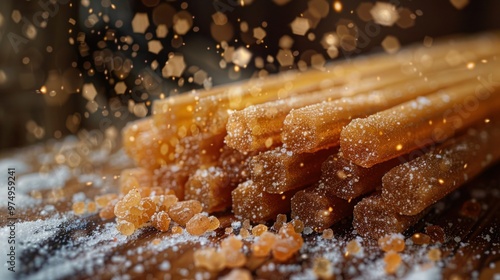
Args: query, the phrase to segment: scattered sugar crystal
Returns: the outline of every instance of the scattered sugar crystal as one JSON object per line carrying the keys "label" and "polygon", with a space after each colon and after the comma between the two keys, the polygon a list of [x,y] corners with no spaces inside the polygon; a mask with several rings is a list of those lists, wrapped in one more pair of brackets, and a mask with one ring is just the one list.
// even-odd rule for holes
{"label": "scattered sugar crystal", "polygon": [[241,221],[236,221],[231,223],[231,227],[235,230],[236,230],[240,228],[241,228],[242,225]]}
{"label": "scattered sugar crystal", "polygon": [[309,234],[313,233],[313,229],[310,227],[305,227],[303,231],[303,232],[305,235],[309,235]]}
{"label": "scattered sugar crystal", "polygon": [[165,260],[165,262],[164,260],[161,264],[160,262],[159,269],[163,271],[167,271],[170,270],[171,266],[170,262]]}
{"label": "scattered sugar crystal", "polygon": [[47,173],[35,173],[25,174],[19,177],[18,184],[18,188],[19,192],[28,193],[33,190],[39,190],[52,189],[58,186],[60,187],[65,185],[67,180],[69,180],[71,173],[69,168],[65,166],[60,166]]}
{"label": "scattered sugar crystal", "polygon": [[72,198],[72,202],[74,203],[75,202],[85,201],[86,199],[87,198],[85,193],[83,192],[77,192],[79,193],[75,193]]}

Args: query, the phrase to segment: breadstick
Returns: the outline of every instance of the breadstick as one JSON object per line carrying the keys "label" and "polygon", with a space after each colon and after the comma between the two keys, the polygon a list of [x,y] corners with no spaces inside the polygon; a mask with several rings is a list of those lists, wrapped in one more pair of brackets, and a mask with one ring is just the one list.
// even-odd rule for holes
{"label": "breadstick", "polygon": [[383,178],[382,197],[386,204],[390,205],[399,213],[406,215],[415,215],[445,196],[471,179],[500,159],[500,127],[498,123],[489,123],[478,129],[471,129],[463,136],[457,139],[451,139],[439,147],[407,163],[398,166],[389,171]]}
{"label": "breadstick", "polygon": [[248,219],[253,222],[264,222],[275,218],[279,214],[288,213],[290,210],[290,199],[295,193],[295,191],[291,191],[280,194],[271,194],[263,191],[263,189],[256,185],[250,180],[240,184],[240,185],[231,192],[232,200],[232,210],[235,215],[244,219]]}
{"label": "breadstick", "polygon": [[344,158],[343,158],[340,153],[332,155],[323,163],[321,181],[330,193],[338,197],[349,201],[362,195],[369,193],[373,191],[382,184],[382,178],[385,173],[394,167],[404,162],[402,159],[394,159],[374,166],[370,168],[366,168],[359,166]]}
{"label": "breadstick", "polygon": [[289,151],[282,147],[279,147],[274,149],[260,154],[254,157],[250,162],[251,177],[254,184],[260,187],[265,191],[271,193],[280,193],[299,188],[318,181],[321,175],[321,165],[328,156],[335,152],[333,149],[323,150],[313,153],[309,153],[297,154]]}
{"label": "breadstick", "polygon": [[425,211],[413,216],[407,216],[401,215],[389,208],[379,194],[362,199],[354,208],[354,212],[353,226],[357,233],[363,236],[377,239],[387,234],[396,233],[400,233],[404,231],[424,216]]}
{"label": "breadstick", "polygon": [[456,131],[463,129],[495,112],[500,106],[500,95],[498,90],[500,83],[495,81],[499,74],[490,74],[490,78],[495,75],[490,84],[483,85],[478,81],[471,81],[437,92],[426,97],[419,97],[415,100],[407,102],[397,106],[370,116],[364,119],[357,119],[353,121],[342,130],[340,142],[342,152],[344,157],[363,167],[370,167],[374,165],[408,153],[412,151],[435,142],[441,142],[451,137]]}
{"label": "breadstick", "polygon": [[354,204],[333,195],[327,186],[320,182],[319,184],[314,185],[296,193],[292,198],[291,203],[291,216],[304,222],[304,225],[310,227],[316,231],[322,230],[331,226],[335,223],[352,214]]}

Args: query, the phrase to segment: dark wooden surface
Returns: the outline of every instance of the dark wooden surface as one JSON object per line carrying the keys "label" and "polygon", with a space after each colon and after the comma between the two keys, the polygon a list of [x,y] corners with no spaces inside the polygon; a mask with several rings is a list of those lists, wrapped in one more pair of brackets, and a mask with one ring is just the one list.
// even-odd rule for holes
{"label": "dark wooden surface", "polygon": [[[190,237],[186,234],[174,236],[169,233],[161,233],[151,228],[145,228],[127,239],[112,231],[111,221],[102,221],[96,213],[80,217],[71,214],[71,198],[75,193],[84,192],[89,199],[102,192],[117,191],[118,179],[109,179],[118,175],[123,167],[110,166],[109,162],[94,165],[94,174],[108,178],[100,188],[90,187],[74,178],[70,179],[64,187],[65,198],[57,202],[49,200],[51,190],[43,190],[43,202],[26,210],[18,209],[19,217],[22,221],[29,221],[49,219],[58,213],[66,213],[67,219],[45,239],[17,252],[20,270],[14,275],[18,278],[49,279],[111,279],[118,275],[139,279],[174,279],[217,278],[217,274],[194,267],[192,256],[195,249],[206,246],[216,246],[218,240],[225,236],[223,228],[237,220],[229,213],[219,215],[223,227],[215,234],[197,238]],[[446,241],[442,244],[436,244],[425,247],[410,244],[404,252],[404,266],[395,279],[410,274],[415,267],[422,269],[433,266],[439,267],[441,276],[446,279],[491,279],[500,272],[500,163],[440,202],[418,223],[404,234],[406,238],[417,232],[424,232],[424,227],[430,224],[442,226],[446,233]],[[247,265],[253,272],[254,278],[267,279],[287,279],[294,275],[308,279],[314,258],[327,254],[338,261],[332,262],[336,274],[344,279],[359,277],[366,279],[376,278],[371,270],[380,268],[380,263],[383,256],[377,246],[376,241],[364,239],[360,242],[364,249],[363,258],[342,257],[346,242],[354,238],[349,219],[333,227],[336,239],[325,241],[315,233],[305,236],[306,243],[300,253],[286,264],[275,264],[277,269],[269,271],[275,262],[271,259],[250,257]],[[473,198],[483,207],[477,217],[468,217],[461,214],[462,205]],[[443,253],[442,261],[434,264],[425,258],[425,252],[432,247],[439,247]],[[37,153],[27,150],[15,152],[27,162],[33,163]],[[73,273],[52,273],[48,267],[55,266],[61,260],[63,268]],[[7,211],[3,208],[0,212],[1,227],[6,225]],[[54,205],[56,210],[47,215],[41,213],[47,204]],[[151,244],[154,239],[159,239],[160,245]],[[14,155],[2,155],[3,160]],[[230,271],[224,270],[218,275],[224,275]],[[107,237],[99,239],[100,234]],[[20,179],[24,174],[17,174]],[[94,237],[98,242],[91,242]],[[74,267],[68,268],[72,262]]]}

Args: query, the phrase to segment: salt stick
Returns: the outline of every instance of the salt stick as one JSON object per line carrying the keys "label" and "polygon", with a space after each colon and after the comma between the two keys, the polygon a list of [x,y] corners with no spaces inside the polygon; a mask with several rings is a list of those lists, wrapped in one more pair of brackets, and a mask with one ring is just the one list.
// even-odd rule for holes
{"label": "salt stick", "polygon": [[[284,142],[291,150],[299,153],[304,152],[310,152],[338,145],[342,128],[355,118],[364,117],[419,97],[430,94],[436,91],[456,84],[462,81],[470,81],[480,74],[490,73],[493,69],[492,65],[480,65],[472,71],[464,67],[451,73],[449,69],[444,73],[431,73],[427,76],[417,78],[411,81],[404,81],[367,94],[360,94],[331,101],[315,104],[291,111],[284,121],[282,136]],[[446,61],[442,59],[441,66],[430,71],[449,68]]]}
{"label": "salt stick", "polygon": [[299,220],[303,221],[305,226],[308,226],[317,231],[319,231],[330,227],[337,222],[351,215],[353,210],[354,202],[351,203],[346,200],[337,197],[321,182],[296,193],[292,198],[291,203],[291,216]]}
{"label": "salt stick", "polygon": [[278,194],[283,192],[300,188],[318,181],[321,175],[321,164],[326,160],[328,156],[336,152],[335,149],[322,150],[315,153],[309,153],[297,154],[290,151],[283,147],[278,147],[272,150],[262,153],[254,157],[250,162],[251,177],[254,184],[260,187],[265,191],[269,193],[274,193]]}
{"label": "salt stick", "polygon": [[425,211],[413,216],[407,216],[401,215],[389,208],[388,206],[379,195],[375,195],[362,199],[354,208],[354,213],[353,226],[357,233],[363,236],[377,239],[387,234],[396,233],[400,233],[404,231],[421,219],[426,212]]}
{"label": "salt stick", "polygon": [[240,185],[231,192],[232,198],[232,209],[235,215],[244,219],[248,219],[253,222],[264,222],[275,218],[279,214],[290,212],[290,199],[295,193],[295,191],[291,191],[280,194],[272,194],[264,192],[262,188],[256,185],[250,180],[240,184]]}
{"label": "salt stick", "polygon": [[370,167],[374,165],[408,153],[436,142],[442,142],[451,137],[458,131],[462,130],[475,123],[494,114],[500,106],[500,94],[498,90],[500,86],[499,74],[492,70],[490,84],[483,84],[479,81],[470,81],[442,90],[430,95],[421,97],[375,114],[363,119],[354,120],[342,130],[340,142],[342,152],[344,157],[363,167]]}
{"label": "salt stick", "polygon": [[500,127],[498,122],[490,122],[483,127],[471,129],[463,136],[457,139],[451,139],[432,151],[407,163],[398,166],[390,170],[383,178],[382,197],[385,203],[393,207],[396,212],[405,215],[415,215],[434,203],[473,178],[500,159]]}
{"label": "salt stick", "polygon": [[300,95],[256,105],[250,106],[242,110],[233,112],[228,118],[227,127],[227,135],[225,139],[227,145],[236,149],[243,151],[262,151],[281,144],[281,133],[284,121],[289,112],[294,109],[317,103],[331,101],[343,97],[366,93],[385,86],[410,79],[409,77],[390,75],[386,72],[380,72],[384,78],[371,76],[365,77],[361,76],[358,81],[342,85],[325,90],[311,93],[306,95]]}
{"label": "salt stick", "polygon": [[374,166],[370,168],[366,168],[359,166],[344,158],[343,158],[340,153],[332,155],[323,163],[321,181],[331,194],[346,200],[351,200],[373,191],[382,184],[382,178],[385,173],[405,160],[395,159]]}

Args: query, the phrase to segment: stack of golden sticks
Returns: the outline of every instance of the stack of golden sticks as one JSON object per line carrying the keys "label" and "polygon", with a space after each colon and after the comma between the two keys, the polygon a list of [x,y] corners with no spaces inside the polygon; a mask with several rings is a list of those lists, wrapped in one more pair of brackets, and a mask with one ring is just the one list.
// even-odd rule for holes
{"label": "stack of golden sticks", "polygon": [[376,54],[330,64],[323,70],[291,71],[264,78],[258,78],[205,90],[198,90],[154,101],[151,116],[129,124],[123,129],[124,149],[140,168],[132,173],[150,177],[139,179],[135,182],[147,181],[149,185],[173,190],[179,199],[195,199],[200,201],[204,210],[210,213],[231,209],[236,216],[256,222],[272,220],[280,213],[289,213],[314,230],[322,230],[347,217],[354,216],[353,224],[359,234],[376,238],[385,234],[404,231],[422,216],[430,206],[486,169],[500,158],[500,67],[500,34],[489,33],[466,37],[458,37],[436,40],[431,47],[419,45],[410,46],[395,54]]}

